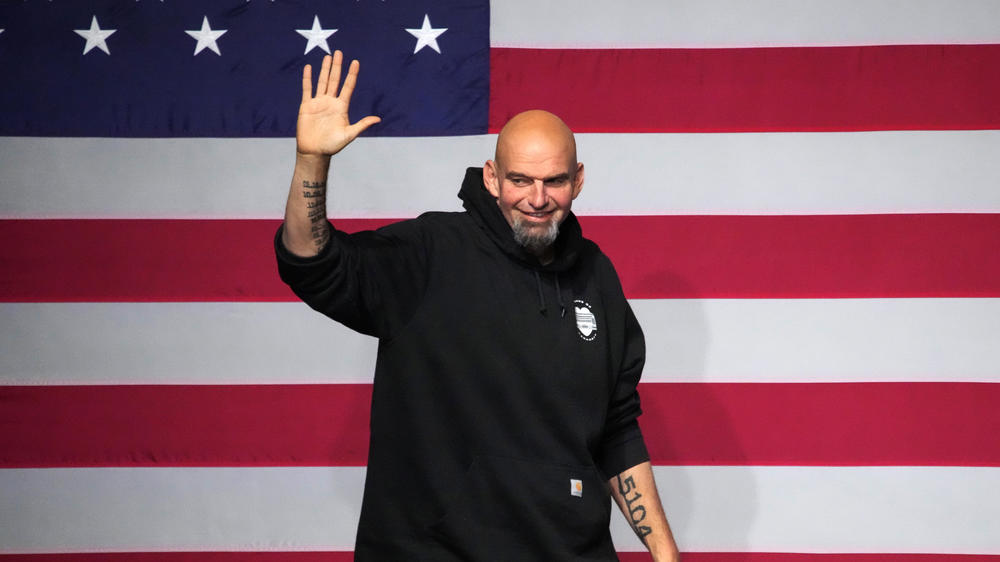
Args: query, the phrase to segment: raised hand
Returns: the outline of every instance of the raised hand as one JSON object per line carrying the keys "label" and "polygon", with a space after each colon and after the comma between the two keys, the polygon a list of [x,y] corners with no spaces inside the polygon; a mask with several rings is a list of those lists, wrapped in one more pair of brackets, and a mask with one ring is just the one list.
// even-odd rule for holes
{"label": "raised hand", "polygon": [[302,81],[302,98],[297,121],[297,150],[302,155],[333,155],[341,150],[367,128],[381,120],[378,116],[368,116],[350,125],[348,111],[351,96],[356,83],[360,65],[357,60],[352,60],[342,87],[338,90],[341,74],[343,57],[341,51],[336,50],[332,56],[324,56],[317,84],[315,97],[312,93],[312,69],[310,65],[304,66]]}

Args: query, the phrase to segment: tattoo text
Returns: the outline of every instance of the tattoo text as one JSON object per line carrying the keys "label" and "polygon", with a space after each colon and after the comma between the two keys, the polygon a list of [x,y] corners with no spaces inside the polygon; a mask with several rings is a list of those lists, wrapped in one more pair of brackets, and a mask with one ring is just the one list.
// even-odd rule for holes
{"label": "tattoo text", "polygon": [[[626,507],[629,514],[630,524],[637,536],[645,543],[646,541],[645,537],[653,532],[651,527],[639,524],[645,520],[647,514],[645,506],[639,501],[643,496],[638,492],[637,487],[632,476],[628,476],[623,480],[621,474],[617,475],[618,485],[618,490],[625,502]],[[629,498],[629,492],[634,492],[633,496]]]}
{"label": "tattoo text", "polygon": [[309,210],[308,215],[311,225],[311,231],[313,242],[318,250],[325,247],[330,237],[329,224],[326,219],[326,181],[321,181],[315,182],[303,181],[303,197],[311,200],[307,202],[306,206]]}

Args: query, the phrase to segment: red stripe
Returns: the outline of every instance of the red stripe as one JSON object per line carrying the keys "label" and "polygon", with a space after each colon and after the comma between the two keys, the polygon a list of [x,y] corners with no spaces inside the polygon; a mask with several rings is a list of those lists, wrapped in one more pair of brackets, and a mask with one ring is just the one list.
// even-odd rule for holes
{"label": "red stripe", "polygon": [[[71,560],[125,562],[239,562],[245,560],[263,562],[350,562],[353,558],[353,552],[130,552],[126,553],[85,553],[0,555],[0,560],[7,562],[65,562]],[[682,559],[686,562],[932,562],[991,562],[1000,561],[1000,555],[926,554],[843,554],[783,553],[738,553],[683,552]],[[640,562],[652,560],[648,554],[640,552],[618,552],[621,562]]]}
{"label": "red stripe", "polygon": [[489,130],[496,133],[513,114],[532,108],[545,108],[559,115],[577,132],[692,132],[1000,129],[1000,44],[979,45],[916,45],[821,47],[699,49],[539,49],[492,48]]}
{"label": "red stripe", "polygon": [[367,463],[369,405],[371,400],[371,384],[343,384],[339,385],[192,385],[68,386],[0,387],[0,467],[113,466],[363,466]]}
{"label": "red stripe", "polygon": [[[939,562],[989,562],[1000,561],[1000,555],[938,554],[891,553],[857,553],[845,554],[841,553],[829,554],[807,553],[719,552],[684,552],[681,559],[685,562]],[[621,562],[641,562],[653,560],[647,553],[621,552],[619,556]]]}
{"label": "red stripe", "polygon": [[[632,298],[662,298],[939,297],[1000,297],[1000,214],[917,214],[901,215],[734,216],[683,216],[581,217],[586,235],[599,243],[618,268],[626,294]],[[267,220],[0,220],[0,237],[8,242],[0,246],[0,302],[126,301],[293,301],[296,297],[279,281],[270,242],[279,222]],[[387,224],[391,219],[346,219],[336,221],[339,228],[352,231]]]}
{"label": "red stripe", "polygon": [[640,419],[653,463],[663,465],[729,465],[1000,466],[1000,384],[982,383],[664,383],[643,385],[641,391],[644,414]]}
{"label": "red stripe", "polygon": [[[48,386],[0,387],[0,467],[151,466],[361,466],[366,463],[370,385],[338,385],[154,386]],[[1000,383],[802,383],[794,384],[712,383],[650,383],[640,387],[644,414],[640,419],[653,462],[660,465],[771,465],[1000,466]]]}
{"label": "red stripe", "polygon": [[242,562],[246,560],[252,562],[354,562],[354,552],[85,552],[75,552],[62,554],[0,554],[0,559],[4,562],[66,562],[79,560],[85,562],[102,562],[106,560],[110,562]]}
{"label": "red stripe", "polygon": [[618,269],[626,295],[632,298],[764,298],[975,297],[1000,296],[1000,214],[906,214],[894,215],[582,217],[586,235],[599,243]]}

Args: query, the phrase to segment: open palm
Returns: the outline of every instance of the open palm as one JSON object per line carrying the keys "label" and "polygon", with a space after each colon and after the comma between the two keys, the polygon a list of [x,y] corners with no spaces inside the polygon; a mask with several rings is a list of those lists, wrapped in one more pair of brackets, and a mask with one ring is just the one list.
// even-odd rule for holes
{"label": "open palm", "polygon": [[350,125],[348,111],[351,97],[356,83],[360,65],[357,60],[352,61],[342,87],[338,90],[342,67],[342,53],[338,50],[331,56],[324,57],[316,88],[316,95],[312,95],[312,86],[311,65],[306,65],[303,70],[302,86],[303,91],[297,124],[297,151],[302,154],[323,155],[333,155],[340,151],[363,131],[373,124],[380,122],[380,117],[368,116]]}

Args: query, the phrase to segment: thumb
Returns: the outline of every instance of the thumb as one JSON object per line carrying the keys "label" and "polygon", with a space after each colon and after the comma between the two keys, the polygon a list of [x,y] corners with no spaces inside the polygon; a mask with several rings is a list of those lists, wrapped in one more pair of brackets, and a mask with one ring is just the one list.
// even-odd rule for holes
{"label": "thumb", "polygon": [[355,138],[372,125],[381,122],[381,118],[376,116],[366,116],[354,124],[347,127],[347,132],[352,139]]}

